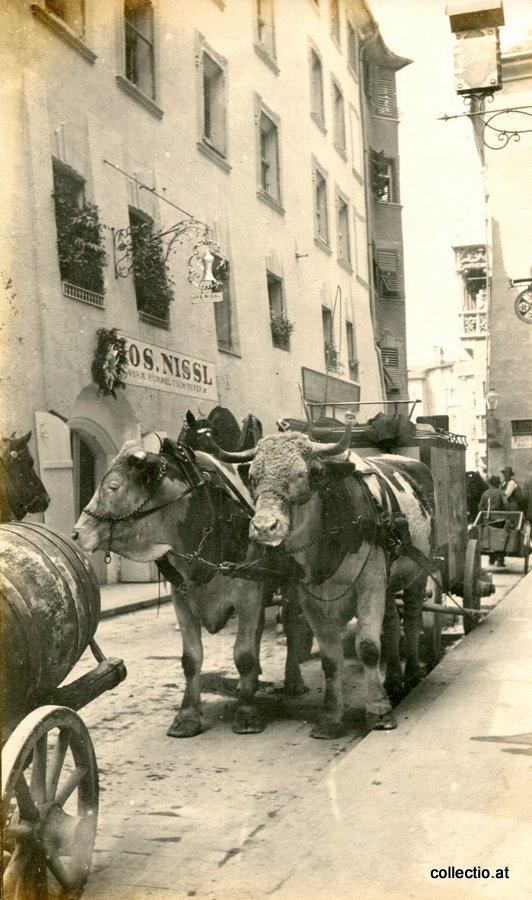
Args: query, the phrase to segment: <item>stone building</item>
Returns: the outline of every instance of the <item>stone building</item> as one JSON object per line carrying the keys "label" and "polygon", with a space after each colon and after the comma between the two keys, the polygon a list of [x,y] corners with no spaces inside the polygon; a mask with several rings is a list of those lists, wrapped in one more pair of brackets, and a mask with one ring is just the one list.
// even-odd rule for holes
{"label": "stone building", "polygon": [[[44,520],[68,531],[121,444],[132,437],[149,441],[153,431],[178,437],[187,409],[204,415],[217,406],[230,409],[238,421],[252,411],[270,432],[281,415],[303,416],[302,399],[318,412],[335,413],[334,403],[374,402],[361,410],[366,417],[377,412],[383,399],[406,399],[404,300],[395,72],[408,62],[389,52],[364,0],[30,0],[11,0],[0,8],[3,35],[2,109],[6,123],[4,230],[1,268],[6,300],[3,334],[2,426],[5,433],[33,430],[33,453],[52,500]],[[149,577],[146,568],[115,559],[105,578],[129,580]]]}
{"label": "stone building", "polygon": [[[496,132],[484,131],[488,144],[485,155],[492,237],[492,285],[491,296],[488,389],[496,395],[496,408],[488,413],[488,463],[490,471],[498,473],[502,466],[512,465],[520,481],[530,476],[532,457],[532,394],[530,387],[532,348],[532,251],[530,241],[532,230],[532,135],[524,132],[518,141],[511,136],[514,128],[518,130],[530,128],[530,108],[532,104],[532,32],[521,44],[504,49],[501,57],[503,88],[496,96],[493,106],[502,109],[515,109],[513,113],[491,120],[491,128],[506,129],[510,138],[503,148]],[[521,114],[519,107],[528,107]]]}

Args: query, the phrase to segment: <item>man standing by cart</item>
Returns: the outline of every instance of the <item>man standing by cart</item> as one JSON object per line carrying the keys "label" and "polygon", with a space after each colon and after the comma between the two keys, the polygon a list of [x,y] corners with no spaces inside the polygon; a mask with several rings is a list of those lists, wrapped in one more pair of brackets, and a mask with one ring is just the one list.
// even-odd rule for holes
{"label": "man standing by cart", "polygon": [[506,497],[508,510],[513,511],[520,511],[520,505],[518,501],[520,490],[517,483],[514,478],[514,472],[511,466],[507,466],[502,469],[503,481],[501,485],[501,489]]}

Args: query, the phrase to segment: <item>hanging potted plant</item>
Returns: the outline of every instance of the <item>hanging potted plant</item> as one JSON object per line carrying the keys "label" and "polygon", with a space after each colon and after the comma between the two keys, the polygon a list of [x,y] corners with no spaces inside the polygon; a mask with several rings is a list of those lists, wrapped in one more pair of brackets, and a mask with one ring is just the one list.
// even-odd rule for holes
{"label": "hanging potted plant", "polygon": [[126,347],[126,339],[118,335],[116,328],[110,329],[101,328],[96,331],[97,339],[97,344],[91,370],[94,383],[98,385],[98,395],[113,396],[116,400],[116,390],[126,388],[125,380],[128,369],[128,359]]}
{"label": "hanging potted plant", "polygon": [[98,207],[86,201],[80,206],[70,192],[57,182],[54,189],[54,199],[57,234],[58,254],[61,280],[101,295],[105,294],[103,268],[107,263],[107,256],[103,244],[103,227],[100,222]]}
{"label": "hanging potted plant", "polygon": [[295,324],[290,321],[284,313],[278,315],[270,314],[270,324],[273,342],[275,346],[281,349],[288,349],[289,341],[290,336],[294,330]]}

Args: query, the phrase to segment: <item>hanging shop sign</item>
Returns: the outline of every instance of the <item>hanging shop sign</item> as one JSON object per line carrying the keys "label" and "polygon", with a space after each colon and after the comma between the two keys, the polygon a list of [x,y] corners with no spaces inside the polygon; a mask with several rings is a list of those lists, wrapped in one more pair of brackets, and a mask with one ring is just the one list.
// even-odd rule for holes
{"label": "hanging shop sign", "polygon": [[218,400],[215,363],[191,356],[178,351],[153,345],[125,335],[120,335],[125,339],[128,362],[128,369],[124,381],[128,384],[178,394],[216,401]]}

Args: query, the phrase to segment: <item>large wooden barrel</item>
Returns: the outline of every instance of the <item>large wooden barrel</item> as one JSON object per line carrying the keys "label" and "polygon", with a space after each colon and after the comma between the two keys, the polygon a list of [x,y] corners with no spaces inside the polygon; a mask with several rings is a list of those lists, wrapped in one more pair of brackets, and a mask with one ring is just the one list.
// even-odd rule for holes
{"label": "large wooden barrel", "polygon": [[40,524],[23,522],[15,523],[0,523],[0,572],[2,679],[2,712],[4,724],[20,721],[28,712],[46,700],[50,692],[61,684],[86,649],[97,628],[100,611],[100,590],[94,571],[83,553],[74,542],[56,530]]}

